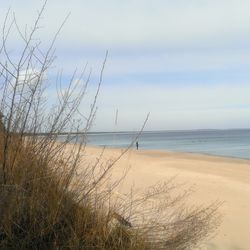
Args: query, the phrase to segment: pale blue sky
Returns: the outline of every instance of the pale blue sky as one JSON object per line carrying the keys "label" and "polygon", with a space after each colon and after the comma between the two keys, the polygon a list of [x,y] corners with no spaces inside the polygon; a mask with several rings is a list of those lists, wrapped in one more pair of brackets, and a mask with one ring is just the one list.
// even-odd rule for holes
{"label": "pale blue sky", "polygon": [[[58,58],[56,62],[58,69],[63,67],[65,76],[70,75],[74,68],[84,66],[86,62],[93,68],[93,75],[89,92],[89,96],[93,92],[105,53],[105,49],[109,49],[109,56],[105,71],[103,84],[98,103],[99,108],[93,130],[135,130],[139,129],[147,113],[151,113],[146,129],[150,130],[169,129],[233,128],[250,128],[250,1],[244,0],[177,0],[173,1],[165,0],[129,0],[125,1],[105,0],[70,0],[49,0],[42,22],[43,27],[39,34],[43,41],[48,40],[67,14],[71,14],[61,33],[56,46]],[[23,26],[32,22],[43,1],[17,0],[9,0],[0,3],[1,22],[9,6],[16,13],[19,23]],[[119,109],[118,125],[114,125],[115,113]],[[10,48],[19,47],[13,38],[10,42]],[[50,95],[54,94],[52,89]]]}

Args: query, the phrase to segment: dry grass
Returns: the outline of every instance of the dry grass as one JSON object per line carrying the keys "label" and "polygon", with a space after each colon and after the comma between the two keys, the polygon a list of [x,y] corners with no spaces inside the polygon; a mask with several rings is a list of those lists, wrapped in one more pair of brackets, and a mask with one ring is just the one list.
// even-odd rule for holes
{"label": "dry grass", "polygon": [[[6,182],[1,181],[0,185],[0,194],[1,198],[0,205],[0,248],[3,249],[144,249],[143,242],[136,230],[132,232],[119,224],[111,229],[108,226],[107,216],[101,208],[102,204],[95,201],[95,206],[93,206],[93,199],[90,199],[91,195],[85,197],[81,197],[81,202],[76,202],[79,198],[78,193],[73,190],[68,189],[68,182],[71,177],[69,172],[58,172],[58,168],[62,167],[59,163],[47,161],[48,155],[41,153],[34,153],[33,148],[26,145],[21,145],[15,156],[15,162],[13,165],[13,154],[10,152],[16,152],[15,138],[9,146],[9,156],[6,164],[8,171],[6,178]],[[1,142],[1,152],[3,152],[3,139]],[[0,162],[3,163],[3,155],[1,154]],[[3,176],[1,172],[1,180]]]}

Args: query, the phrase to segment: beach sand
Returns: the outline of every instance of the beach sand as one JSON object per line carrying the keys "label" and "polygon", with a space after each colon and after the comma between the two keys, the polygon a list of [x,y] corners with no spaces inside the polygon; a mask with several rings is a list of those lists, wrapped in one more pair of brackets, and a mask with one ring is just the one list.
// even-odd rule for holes
{"label": "beach sand", "polygon": [[[216,237],[204,244],[203,249],[249,250],[250,248],[250,161],[237,159],[185,153],[181,153],[149,150],[135,150],[131,149],[118,161],[112,174],[112,178],[117,178],[122,175],[125,168],[130,168],[118,192],[124,193],[129,192],[132,185],[136,188],[146,188],[151,185],[168,180],[171,176],[176,176],[176,181],[183,183],[188,186],[192,186],[195,191],[191,196],[189,202],[195,205],[208,204],[216,200],[224,201],[219,210],[223,216],[221,225],[218,230]],[[88,146],[85,151],[85,156],[90,159],[95,159],[101,152],[101,148]],[[110,149],[105,149],[103,159],[115,158],[121,153],[122,149]]]}

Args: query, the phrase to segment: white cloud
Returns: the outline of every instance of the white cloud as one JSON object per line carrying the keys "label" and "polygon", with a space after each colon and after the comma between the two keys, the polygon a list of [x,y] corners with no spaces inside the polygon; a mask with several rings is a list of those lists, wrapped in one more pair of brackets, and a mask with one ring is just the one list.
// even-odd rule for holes
{"label": "white cloud", "polygon": [[[122,75],[134,73],[138,74],[147,73],[163,73],[192,72],[211,71],[228,70],[240,67],[245,65],[249,65],[250,61],[250,53],[246,53],[246,51],[234,51],[230,50],[226,51],[217,51],[205,50],[203,51],[183,51],[156,53],[155,54],[145,53],[145,52],[135,57],[133,55],[127,56],[112,56],[112,50],[111,53],[109,61],[108,59],[107,70],[106,75]],[[99,61],[101,60],[99,57]]]}
{"label": "white cloud", "polygon": [[117,130],[138,130],[142,124],[148,112],[152,113],[151,114],[147,127],[148,130],[165,129],[185,129],[208,128],[224,128],[249,127],[250,121],[250,86],[246,84],[244,85],[233,85],[223,84],[215,86],[211,85],[175,86],[155,86],[135,85],[131,85],[115,87],[103,86],[100,96],[99,103],[100,107],[94,129],[104,130],[105,129],[110,130],[114,129],[114,120],[116,109],[119,111],[119,116]]}
{"label": "white cloud", "polygon": [[[102,1],[100,0],[89,0],[85,1],[75,0],[71,1],[61,0],[54,0],[48,2],[44,20],[42,20],[42,24],[47,28],[43,32],[48,35],[52,34],[66,15],[71,11],[71,16],[64,28],[61,37],[65,43],[84,44],[97,44],[105,45],[109,47],[119,46],[123,44],[129,45],[149,43],[173,46],[192,44],[200,45],[200,43],[213,44],[218,44],[231,43],[243,36],[248,36],[250,23],[250,2],[245,0],[206,0],[186,1],[138,0],[119,1],[111,0]],[[1,15],[2,17],[8,6],[12,6],[19,18],[19,22],[23,23],[29,23],[34,17],[35,10],[38,9],[42,1],[23,1],[11,0],[1,4]]]}
{"label": "white cloud", "polygon": [[[71,12],[70,17],[59,37],[58,46],[64,68],[67,73],[77,66],[79,68],[89,61],[89,67],[93,66],[95,77],[99,72],[104,56],[104,48],[110,49],[110,55],[106,67],[104,77],[119,77],[131,74],[148,74],[188,72],[188,73],[216,71],[220,72],[225,71],[238,73],[248,67],[250,60],[249,48],[250,38],[250,1],[246,0],[154,0],[129,0],[125,1],[107,0],[92,0],[80,1],[52,0],[48,2],[47,9],[41,22],[43,28],[37,36],[46,41],[57,29],[66,15]],[[162,85],[155,85],[153,80],[146,86],[142,81],[140,85],[136,79],[125,79],[124,85],[103,85],[99,101],[99,110],[94,129],[99,130],[113,130],[116,109],[119,109],[119,130],[134,130],[139,129],[147,113],[151,111],[151,117],[146,129],[177,129],[194,128],[249,127],[250,121],[250,94],[249,76],[243,79],[233,79],[232,84],[227,84],[226,79],[218,80],[211,85],[203,83],[201,78],[195,85],[184,83],[175,86],[175,82],[166,84],[162,78]],[[19,0],[10,0],[0,2],[0,16],[2,21],[9,6],[16,11],[17,18],[22,27],[26,24],[31,24],[35,17],[36,13],[43,1]],[[86,57],[84,53],[88,48],[92,48]],[[202,79],[206,80],[207,75],[203,74]],[[85,103],[89,104],[90,96]],[[16,38],[11,41],[16,44]],[[83,111],[87,108],[82,106]]]}

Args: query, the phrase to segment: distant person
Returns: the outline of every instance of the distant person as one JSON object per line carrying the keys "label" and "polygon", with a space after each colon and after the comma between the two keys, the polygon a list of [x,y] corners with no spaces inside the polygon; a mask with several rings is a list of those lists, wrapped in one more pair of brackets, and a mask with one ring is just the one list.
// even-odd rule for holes
{"label": "distant person", "polygon": [[139,144],[137,140],[136,142],[136,147],[137,151],[139,147]]}

